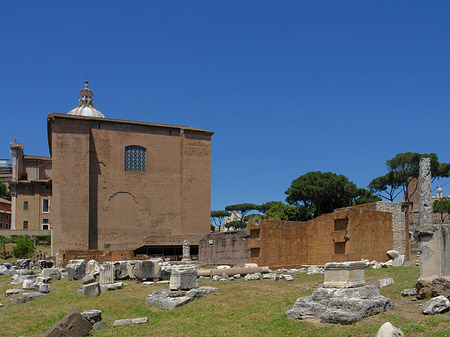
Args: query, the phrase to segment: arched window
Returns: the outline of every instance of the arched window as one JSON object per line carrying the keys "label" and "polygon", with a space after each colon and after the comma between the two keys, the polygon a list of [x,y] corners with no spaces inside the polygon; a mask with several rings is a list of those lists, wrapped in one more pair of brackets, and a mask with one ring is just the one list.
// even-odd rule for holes
{"label": "arched window", "polygon": [[132,145],[130,146],[126,146],[125,149],[125,171],[140,171],[142,172],[146,170],[146,149],[143,147]]}

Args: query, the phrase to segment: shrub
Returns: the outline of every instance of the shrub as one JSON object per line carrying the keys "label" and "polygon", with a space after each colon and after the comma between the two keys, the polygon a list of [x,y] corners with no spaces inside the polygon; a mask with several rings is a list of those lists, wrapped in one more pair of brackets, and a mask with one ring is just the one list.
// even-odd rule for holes
{"label": "shrub", "polygon": [[14,257],[19,259],[28,258],[32,258],[34,253],[34,249],[33,242],[28,239],[30,238],[26,237],[22,237],[17,240],[16,245],[13,249],[12,253]]}

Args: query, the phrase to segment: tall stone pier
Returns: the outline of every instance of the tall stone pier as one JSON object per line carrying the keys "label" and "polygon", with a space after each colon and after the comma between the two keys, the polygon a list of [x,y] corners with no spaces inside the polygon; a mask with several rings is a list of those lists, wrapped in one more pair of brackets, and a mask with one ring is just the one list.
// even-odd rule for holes
{"label": "tall stone pier", "polygon": [[432,223],[433,204],[432,195],[432,187],[431,164],[431,158],[421,158],[419,165],[419,219],[420,225],[431,225]]}

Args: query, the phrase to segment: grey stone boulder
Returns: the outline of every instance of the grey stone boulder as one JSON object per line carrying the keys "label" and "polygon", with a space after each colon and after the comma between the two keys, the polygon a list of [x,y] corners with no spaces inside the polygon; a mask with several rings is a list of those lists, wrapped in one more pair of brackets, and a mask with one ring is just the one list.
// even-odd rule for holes
{"label": "grey stone boulder", "polygon": [[56,268],[44,268],[41,273],[41,276],[44,277],[50,277],[52,281],[53,280],[60,280],[61,278],[61,272]]}
{"label": "grey stone boulder", "polygon": [[49,277],[38,276],[35,281],[35,282],[40,283],[38,282],[45,283],[49,283],[51,280],[51,278]]}
{"label": "grey stone boulder", "polygon": [[163,309],[169,310],[173,310],[180,306],[182,306],[190,302],[195,298],[187,296],[186,296],[183,296],[179,297],[167,297],[162,300],[159,306]]}
{"label": "grey stone boulder", "polygon": [[379,288],[383,288],[388,286],[394,284],[394,282],[393,278],[389,277],[387,278],[379,279],[377,283]]}
{"label": "grey stone boulder", "polygon": [[404,337],[404,336],[403,332],[399,329],[393,326],[390,322],[386,322],[381,326],[376,335],[376,337]]}
{"label": "grey stone boulder", "polygon": [[186,304],[197,298],[200,298],[217,292],[219,288],[211,287],[201,287],[199,288],[195,288],[188,291],[184,291],[180,290],[176,291],[166,290],[160,290],[156,291],[149,295],[146,301],[147,305],[154,305],[158,306],[163,309],[168,310],[173,310],[178,307]]}
{"label": "grey stone boulder", "polygon": [[95,282],[96,279],[94,275],[92,274],[86,274],[82,279],[81,283],[83,284],[87,284]]}
{"label": "grey stone boulder", "polygon": [[66,267],[66,268],[68,272],[68,279],[69,281],[78,280],[82,280],[85,275],[86,264],[84,259],[80,259],[76,260],[70,260]]}
{"label": "grey stone boulder", "polygon": [[399,256],[393,259],[393,267],[399,267],[403,265],[405,260],[405,255],[399,255]]}
{"label": "grey stone boulder", "polygon": [[5,265],[0,265],[0,275],[10,275],[11,273],[10,269]]}
{"label": "grey stone boulder", "polygon": [[417,296],[417,292],[416,288],[409,288],[407,289],[403,289],[401,293],[401,294],[403,297],[412,296]]}
{"label": "grey stone boulder", "polygon": [[140,324],[149,322],[147,317],[138,317],[140,318],[127,319],[115,320],[113,326],[113,327],[117,327],[125,325],[136,324]]}
{"label": "grey stone boulder", "polygon": [[107,324],[102,321],[98,321],[100,322],[95,322],[93,325],[93,329],[97,331],[103,329],[104,329],[108,327]]}
{"label": "grey stone boulder", "polygon": [[42,293],[49,293],[50,291],[50,286],[49,284],[40,282],[41,283],[37,283],[38,285],[38,291]]}
{"label": "grey stone boulder", "polygon": [[244,280],[245,281],[256,280],[260,280],[262,277],[261,273],[251,273],[253,274],[249,274],[245,275]]}
{"label": "grey stone boulder", "polygon": [[101,290],[100,285],[97,281],[96,283],[86,284],[88,285],[82,285],[80,289],[78,290],[77,291],[77,295],[82,296],[91,297],[95,297],[100,295],[101,294]]}
{"label": "grey stone boulder", "polygon": [[92,328],[92,324],[87,320],[83,316],[80,312],[74,309],[65,315],[62,319],[57,322],[49,329],[43,334],[43,337],[57,337],[66,336],[68,337],[83,336],[87,335]]}
{"label": "grey stone boulder", "polygon": [[5,291],[5,295],[6,297],[14,295],[19,293],[23,293],[25,291],[22,289],[8,289]]}
{"label": "grey stone boulder", "polygon": [[296,319],[308,319],[316,317],[321,319],[321,321],[327,323],[350,324],[360,320],[365,317],[377,314],[393,306],[391,302],[388,298],[382,296],[379,291],[375,286],[363,286],[352,288],[318,288],[310,296],[297,299],[292,309],[286,312],[286,317]]}
{"label": "grey stone boulder", "polygon": [[450,301],[445,297],[441,295],[442,296],[438,296],[431,299],[424,305],[422,309],[422,313],[426,315],[430,314],[434,315],[435,314],[439,314],[448,311],[450,307]]}
{"label": "grey stone boulder", "polygon": [[287,274],[283,274],[282,276],[281,274],[281,279],[285,280],[286,281],[294,281],[294,280],[292,276],[293,275]]}
{"label": "grey stone boulder", "polygon": [[116,261],[118,262],[114,262],[114,278],[117,280],[121,280],[129,278],[128,262],[126,261]]}
{"label": "grey stone boulder", "polygon": [[93,323],[100,322],[102,319],[101,313],[102,314],[101,310],[86,310],[81,313],[83,317],[87,320],[93,325],[95,324]]}
{"label": "grey stone boulder", "polygon": [[447,298],[450,298],[450,276],[441,276],[434,278],[431,284],[431,295],[432,297],[436,297],[441,295]]}
{"label": "grey stone boulder", "polygon": [[16,271],[15,269],[13,274],[18,276],[35,275],[35,272],[29,269],[17,269]]}

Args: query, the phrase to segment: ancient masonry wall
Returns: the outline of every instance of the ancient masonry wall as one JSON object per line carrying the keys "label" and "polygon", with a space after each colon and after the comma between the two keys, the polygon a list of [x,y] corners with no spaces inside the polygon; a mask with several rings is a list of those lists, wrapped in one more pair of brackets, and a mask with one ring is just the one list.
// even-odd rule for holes
{"label": "ancient masonry wall", "polygon": [[383,212],[388,212],[392,214],[392,237],[393,245],[392,249],[397,250],[402,254],[403,254],[407,257],[408,253],[406,245],[407,234],[409,237],[409,232],[406,231],[405,220],[405,214],[402,210],[402,206],[400,203],[396,203],[385,201],[381,201],[376,203],[376,210]]}
{"label": "ancient masonry wall", "polygon": [[250,233],[247,229],[243,231],[212,233],[203,236],[199,243],[199,263],[206,265],[215,265],[228,264],[235,265],[247,263],[250,256],[250,250],[247,246],[247,243]]}

